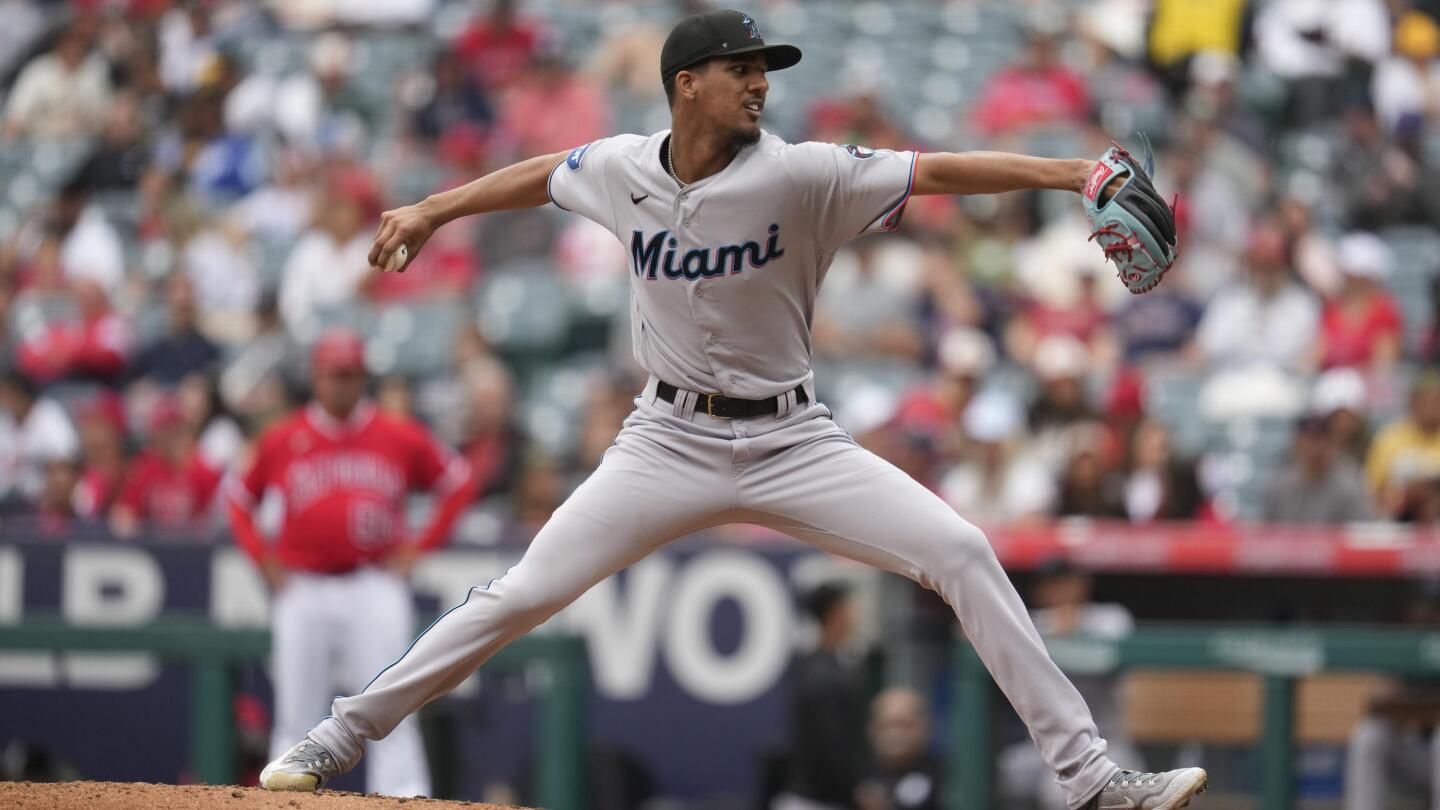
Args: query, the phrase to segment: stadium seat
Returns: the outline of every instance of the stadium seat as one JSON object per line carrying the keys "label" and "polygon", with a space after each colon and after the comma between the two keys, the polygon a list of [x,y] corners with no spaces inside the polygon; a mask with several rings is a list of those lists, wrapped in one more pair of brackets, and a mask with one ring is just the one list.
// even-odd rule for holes
{"label": "stadium seat", "polygon": [[1433,311],[1431,285],[1440,267],[1440,236],[1433,229],[1421,226],[1389,228],[1380,234],[1392,252],[1393,264],[1388,286],[1401,305],[1404,322],[1403,348],[1412,353],[1418,350],[1421,342],[1432,325]]}
{"label": "stadium seat", "polygon": [[374,339],[391,348],[394,353],[393,373],[414,377],[434,376],[442,373],[452,365],[452,350],[456,335],[466,320],[467,312],[462,302],[451,300],[434,300],[382,307],[376,311]]}
{"label": "stadium seat", "polygon": [[502,352],[553,354],[562,346],[569,328],[569,291],[548,266],[542,264],[526,269],[518,269],[512,264],[508,270],[492,273],[482,285],[478,297],[477,315],[480,326],[486,337]]}

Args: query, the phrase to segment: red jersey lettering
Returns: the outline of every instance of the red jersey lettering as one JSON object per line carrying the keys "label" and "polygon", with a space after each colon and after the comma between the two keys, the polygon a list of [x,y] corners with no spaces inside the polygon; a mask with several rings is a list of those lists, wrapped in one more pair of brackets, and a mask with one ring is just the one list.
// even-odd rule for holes
{"label": "red jersey lettering", "polygon": [[271,429],[259,441],[254,461],[245,475],[230,482],[227,492],[238,542],[257,559],[265,553],[265,543],[254,530],[249,513],[271,489],[278,491],[284,503],[284,517],[273,551],[288,568],[320,572],[341,572],[378,560],[406,542],[405,499],[411,490],[430,490],[445,500],[430,528],[418,542],[423,548],[443,541],[453,520],[471,496],[473,478],[465,461],[431,439],[418,423],[380,413],[371,403],[363,403],[342,423],[313,405]]}

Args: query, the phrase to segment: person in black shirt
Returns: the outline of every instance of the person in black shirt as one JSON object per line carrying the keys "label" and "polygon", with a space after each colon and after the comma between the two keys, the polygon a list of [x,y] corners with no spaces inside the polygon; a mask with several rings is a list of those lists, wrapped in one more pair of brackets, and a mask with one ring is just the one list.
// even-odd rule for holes
{"label": "person in black shirt", "polygon": [[930,720],[927,702],[918,692],[907,688],[891,688],[877,696],[871,706],[869,732],[872,760],[867,777],[856,790],[856,802],[860,810],[940,810],[944,806],[940,765],[930,753]]}
{"label": "person in black shirt", "polygon": [[93,151],[77,171],[77,175],[88,187],[100,192],[137,189],[150,165],[152,146],[148,141],[141,101],[132,91],[122,91],[116,95],[106,116],[106,127],[101,138]]}
{"label": "person in black shirt", "polygon": [[771,810],[835,810],[853,808],[855,791],[866,760],[865,719],[867,692],[863,661],[846,649],[854,628],[854,606],[846,587],[837,583],[825,583],[805,596],[805,608],[820,626],[819,648],[798,658],[792,666],[792,746],[788,767],[787,790],[773,801]]}
{"label": "person in black shirt", "polygon": [[174,272],[166,281],[166,292],[169,328],[167,333],[145,347],[131,368],[135,380],[146,380],[167,387],[173,387],[192,372],[209,370],[220,358],[220,349],[200,332],[195,324],[196,314],[193,286],[188,276],[181,272]]}

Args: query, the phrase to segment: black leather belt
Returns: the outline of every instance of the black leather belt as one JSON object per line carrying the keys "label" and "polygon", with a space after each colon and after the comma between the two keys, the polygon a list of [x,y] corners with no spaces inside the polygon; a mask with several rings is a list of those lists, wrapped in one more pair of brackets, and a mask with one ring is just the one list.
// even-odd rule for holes
{"label": "black leather belt", "polygon": [[[778,413],[779,408],[779,396],[760,400],[750,400],[700,393],[696,393],[696,411],[715,417],[724,418],[747,418]],[[680,389],[661,380],[657,386],[657,397],[666,402],[673,403]],[[802,386],[798,386],[794,389],[797,404],[808,403],[808,397]]]}

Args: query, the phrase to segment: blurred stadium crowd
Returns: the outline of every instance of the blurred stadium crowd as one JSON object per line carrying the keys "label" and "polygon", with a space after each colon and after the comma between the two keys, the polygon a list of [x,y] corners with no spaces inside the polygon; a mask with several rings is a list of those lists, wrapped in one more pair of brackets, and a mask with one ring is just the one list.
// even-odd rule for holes
{"label": "blurred stadium crowd", "polygon": [[[1424,369],[1439,359],[1440,177],[1440,3],[1424,0],[1156,0],[806,3],[763,0],[751,8],[768,35],[805,47],[805,63],[773,79],[765,126],[785,137],[901,149],[1006,149],[1056,156],[1097,155],[1112,138],[1135,146],[1142,130],[1158,148],[1158,186],[1177,200],[1183,258],[1158,291],[1132,299],[1113,281],[1073,199],[1059,193],[914,201],[899,233],[860,241],[834,259],[813,320],[819,390],[848,430],[981,523],[1059,517],[1320,523],[1440,520],[1440,377]],[[213,530],[217,483],[246,458],[248,439],[305,398],[307,347],[331,324],[361,329],[381,406],[416,415],[473,462],[482,498],[459,532],[473,543],[527,536],[599,460],[642,382],[629,355],[626,251],[600,226],[548,207],[448,225],[404,275],[371,272],[365,259],[377,214],[533,154],[567,149],[611,133],[667,126],[657,58],[668,26],[699,3],[423,0],[201,0],[0,0],[0,502],[8,520],[31,515],[39,532]]]}

